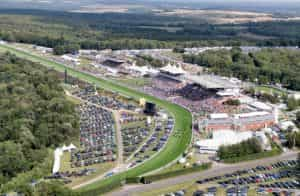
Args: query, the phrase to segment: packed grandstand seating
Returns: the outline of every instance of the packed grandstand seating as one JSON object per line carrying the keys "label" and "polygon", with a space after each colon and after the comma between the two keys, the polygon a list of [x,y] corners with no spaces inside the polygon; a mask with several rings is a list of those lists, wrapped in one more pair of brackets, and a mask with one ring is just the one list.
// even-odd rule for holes
{"label": "packed grandstand seating", "polygon": [[[152,86],[144,86],[144,91],[147,93],[162,99],[167,99],[190,110],[192,112],[200,116],[204,116],[210,113],[220,113],[227,112],[229,113],[235,110],[240,108],[228,106],[223,104],[222,98],[216,95],[216,90],[208,90],[196,84],[189,84],[183,85],[185,84],[181,83],[166,79],[156,78],[152,80]],[[166,82],[163,81],[166,80]]]}
{"label": "packed grandstand seating", "polygon": [[152,79],[152,87],[156,87],[156,88],[166,92],[171,92],[175,89],[181,88],[182,84],[181,82],[174,79],[168,78],[159,75],[153,78]]}
{"label": "packed grandstand seating", "polygon": [[175,92],[181,96],[189,99],[195,101],[202,100],[212,96],[216,93],[216,91],[210,90],[205,89],[200,86],[196,84],[187,84],[182,88],[175,91]]}

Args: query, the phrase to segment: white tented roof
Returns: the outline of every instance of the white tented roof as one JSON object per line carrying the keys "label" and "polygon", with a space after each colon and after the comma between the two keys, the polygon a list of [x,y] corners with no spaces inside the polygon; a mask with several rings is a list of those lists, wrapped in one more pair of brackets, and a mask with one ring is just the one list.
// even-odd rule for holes
{"label": "white tented roof", "polygon": [[212,139],[207,139],[196,142],[196,146],[200,147],[201,148],[216,150],[221,146],[224,145],[230,145],[239,143],[252,137],[253,137],[253,133],[251,131],[243,132],[237,132],[230,130],[220,130],[222,131],[217,131],[213,132],[213,136]]}
{"label": "white tented roof", "polygon": [[222,145],[229,145],[239,143],[244,140],[246,140],[252,137],[252,132],[236,132],[229,130],[222,130],[224,131],[219,131],[213,132],[213,139],[211,139],[201,140],[196,143],[197,146],[202,147],[209,147],[213,149],[217,149],[218,148]]}
{"label": "white tented roof", "polygon": [[210,115],[210,119],[217,119],[228,118],[229,117],[227,113],[213,113],[211,114]]}
{"label": "white tented roof", "polygon": [[133,65],[129,67],[128,68],[128,69],[134,71],[139,72],[143,75],[150,74],[157,74],[158,72],[159,71],[153,68],[150,68],[146,66],[140,66],[142,67],[134,65]]}
{"label": "white tented roof", "polygon": [[169,64],[166,66],[161,68],[160,70],[166,72],[174,74],[184,74],[186,73],[182,68],[181,66],[173,66],[170,64]]}
{"label": "white tented roof", "polygon": [[222,96],[238,96],[239,94],[239,89],[237,88],[235,89],[226,89],[222,91],[217,92],[217,95]]}

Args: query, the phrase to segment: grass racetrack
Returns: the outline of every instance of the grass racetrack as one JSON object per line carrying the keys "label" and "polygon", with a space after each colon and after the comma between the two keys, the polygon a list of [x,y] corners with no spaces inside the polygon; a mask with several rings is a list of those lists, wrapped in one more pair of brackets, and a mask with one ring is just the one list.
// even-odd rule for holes
{"label": "grass racetrack", "polygon": [[[7,51],[14,54],[19,57],[35,62],[37,62],[49,68],[52,68],[63,73],[67,69],[69,75],[96,85],[104,89],[118,92],[123,95],[138,99],[143,97],[148,101],[154,102],[161,107],[169,111],[175,117],[175,124],[174,129],[165,147],[157,154],[149,160],[138,166],[129,170],[112,176],[103,180],[88,185],[78,190],[83,195],[97,195],[101,193],[101,189],[109,187],[115,184],[119,184],[127,178],[135,177],[160,168],[174,160],[182,154],[186,150],[190,143],[192,136],[192,118],[191,113],[182,107],[177,105],[137,91],[124,86],[119,85],[101,78],[99,78],[89,74],[81,72],[61,64],[52,61],[45,58],[22,51],[7,45],[0,45],[0,51]],[[176,134],[181,136],[174,136],[175,132]]]}

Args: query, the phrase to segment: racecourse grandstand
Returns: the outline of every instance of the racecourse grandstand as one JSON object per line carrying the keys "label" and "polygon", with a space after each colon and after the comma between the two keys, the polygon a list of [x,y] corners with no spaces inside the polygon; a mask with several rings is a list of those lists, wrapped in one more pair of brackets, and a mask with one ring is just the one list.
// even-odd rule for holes
{"label": "racecourse grandstand", "polygon": [[257,130],[274,125],[276,121],[276,118],[274,113],[270,113],[265,111],[260,111],[262,112],[253,112],[241,114],[237,114],[232,116],[216,115],[212,115],[208,118],[206,119],[200,120],[199,125],[200,130],[209,131],[215,131],[227,129],[231,130],[246,131],[253,130],[253,131]]}
{"label": "racecourse grandstand", "polygon": [[236,80],[237,79],[223,77],[215,75],[207,74],[203,74],[201,75],[186,75],[186,80],[187,82],[197,84],[207,89],[215,89],[219,90],[228,89],[236,89],[240,88],[240,81]]}
{"label": "racecourse grandstand", "polygon": [[193,101],[197,101],[202,100],[215,95],[216,91],[212,89],[205,89],[199,85],[197,84],[191,83],[193,84],[188,84],[183,87],[183,88],[176,90],[176,93],[180,95],[181,96]]}

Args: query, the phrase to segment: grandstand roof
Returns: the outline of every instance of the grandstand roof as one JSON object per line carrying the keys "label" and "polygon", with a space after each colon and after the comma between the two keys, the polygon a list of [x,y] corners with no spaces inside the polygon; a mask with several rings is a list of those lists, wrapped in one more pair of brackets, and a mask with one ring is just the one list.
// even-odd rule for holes
{"label": "grandstand roof", "polygon": [[272,110],[272,107],[262,102],[256,101],[251,103],[250,104],[250,105],[256,108],[263,110]]}
{"label": "grandstand roof", "polygon": [[227,113],[212,113],[211,115],[210,113],[210,118],[213,119],[228,118],[229,117]]}
{"label": "grandstand roof", "polygon": [[254,112],[246,113],[236,114],[234,115],[236,119],[237,118],[247,118],[251,117],[264,116],[270,114],[269,112],[263,111],[257,111],[259,112]]}
{"label": "grandstand roof", "polygon": [[112,58],[109,58],[105,59],[105,61],[101,64],[107,65],[105,66],[116,67],[121,65],[125,62],[122,60]]}
{"label": "grandstand roof", "polygon": [[161,68],[160,71],[168,73],[175,75],[181,75],[186,73],[182,68],[181,66],[177,67],[178,66],[174,66],[170,64],[169,64],[166,66]]}
{"label": "grandstand roof", "polygon": [[239,86],[235,83],[231,81],[227,78],[214,75],[202,74],[204,75],[188,75],[187,74],[186,79],[192,82],[200,85],[208,89],[230,89],[239,88]]}
{"label": "grandstand roof", "polygon": [[150,67],[144,66],[136,66],[135,64],[126,68],[129,68],[127,69],[134,71],[139,72],[143,75],[150,74],[157,74],[158,72],[159,71],[155,69]]}

